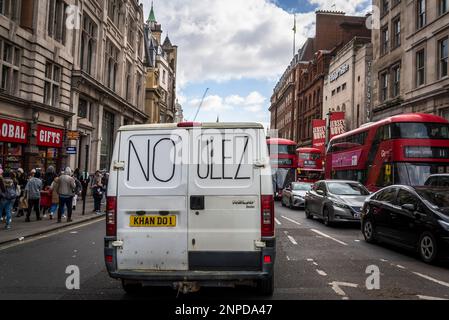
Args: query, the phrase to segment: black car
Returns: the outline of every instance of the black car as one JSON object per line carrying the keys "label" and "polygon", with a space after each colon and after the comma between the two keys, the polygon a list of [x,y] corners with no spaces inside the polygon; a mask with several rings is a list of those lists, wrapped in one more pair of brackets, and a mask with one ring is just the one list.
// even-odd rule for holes
{"label": "black car", "polygon": [[390,186],[379,191],[368,198],[362,210],[362,232],[367,242],[372,243],[378,240],[394,244],[412,250],[416,250],[424,262],[431,263],[435,261],[440,254],[444,252],[447,254],[449,246],[449,188],[396,186]]}

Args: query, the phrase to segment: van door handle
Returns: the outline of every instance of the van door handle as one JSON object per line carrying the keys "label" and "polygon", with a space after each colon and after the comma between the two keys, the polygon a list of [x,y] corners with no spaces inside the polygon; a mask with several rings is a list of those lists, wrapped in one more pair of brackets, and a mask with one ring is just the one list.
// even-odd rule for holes
{"label": "van door handle", "polygon": [[190,199],[190,209],[193,210],[204,210],[205,208],[205,197],[203,196],[191,196]]}

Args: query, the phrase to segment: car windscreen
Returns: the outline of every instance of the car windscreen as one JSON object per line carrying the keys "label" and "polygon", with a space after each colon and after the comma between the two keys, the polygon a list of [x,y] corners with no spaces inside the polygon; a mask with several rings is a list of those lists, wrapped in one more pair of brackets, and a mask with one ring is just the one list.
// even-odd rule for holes
{"label": "car windscreen", "polygon": [[292,185],[292,189],[295,191],[307,191],[311,190],[312,186],[311,184],[303,183],[297,183],[299,184],[294,184]]}
{"label": "car windscreen", "polygon": [[445,213],[449,213],[449,188],[428,188],[424,189],[416,189],[416,192],[429,204],[435,209]]}
{"label": "car windscreen", "polygon": [[368,195],[370,194],[368,190],[366,188],[361,185],[356,183],[336,182],[332,182],[327,184],[329,192],[336,195],[347,196],[355,196]]}

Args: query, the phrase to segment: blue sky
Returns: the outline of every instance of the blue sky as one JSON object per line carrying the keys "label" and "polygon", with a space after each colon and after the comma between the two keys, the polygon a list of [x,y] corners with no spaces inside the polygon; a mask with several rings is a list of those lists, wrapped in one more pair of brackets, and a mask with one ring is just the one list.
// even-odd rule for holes
{"label": "blue sky", "polygon": [[[362,0],[271,0],[154,0],[154,7],[157,20],[162,26],[164,33],[163,37],[168,34],[172,43],[179,46],[178,71],[178,97],[183,107],[185,118],[192,120],[205,90],[210,88],[203,106],[196,121],[216,121],[217,117],[222,121],[257,121],[268,125],[270,116],[268,110],[274,86],[290,62],[293,55],[293,13],[297,13],[297,48],[310,36],[314,35],[315,9],[341,10],[351,14],[361,12],[367,5],[368,1]],[[145,17],[149,14],[151,0],[144,0]]]}

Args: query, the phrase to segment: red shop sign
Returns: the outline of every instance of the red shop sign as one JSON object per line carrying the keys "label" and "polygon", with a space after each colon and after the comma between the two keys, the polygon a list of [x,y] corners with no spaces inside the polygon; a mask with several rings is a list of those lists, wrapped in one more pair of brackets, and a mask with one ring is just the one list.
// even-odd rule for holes
{"label": "red shop sign", "polygon": [[25,144],[27,143],[28,124],[24,122],[20,122],[4,119],[0,119],[0,141],[7,142]]}
{"label": "red shop sign", "polygon": [[38,125],[37,128],[37,144],[38,146],[42,146],[60,148],[63,146],[63,133],[64,133],[62,129],[60,129]]}

